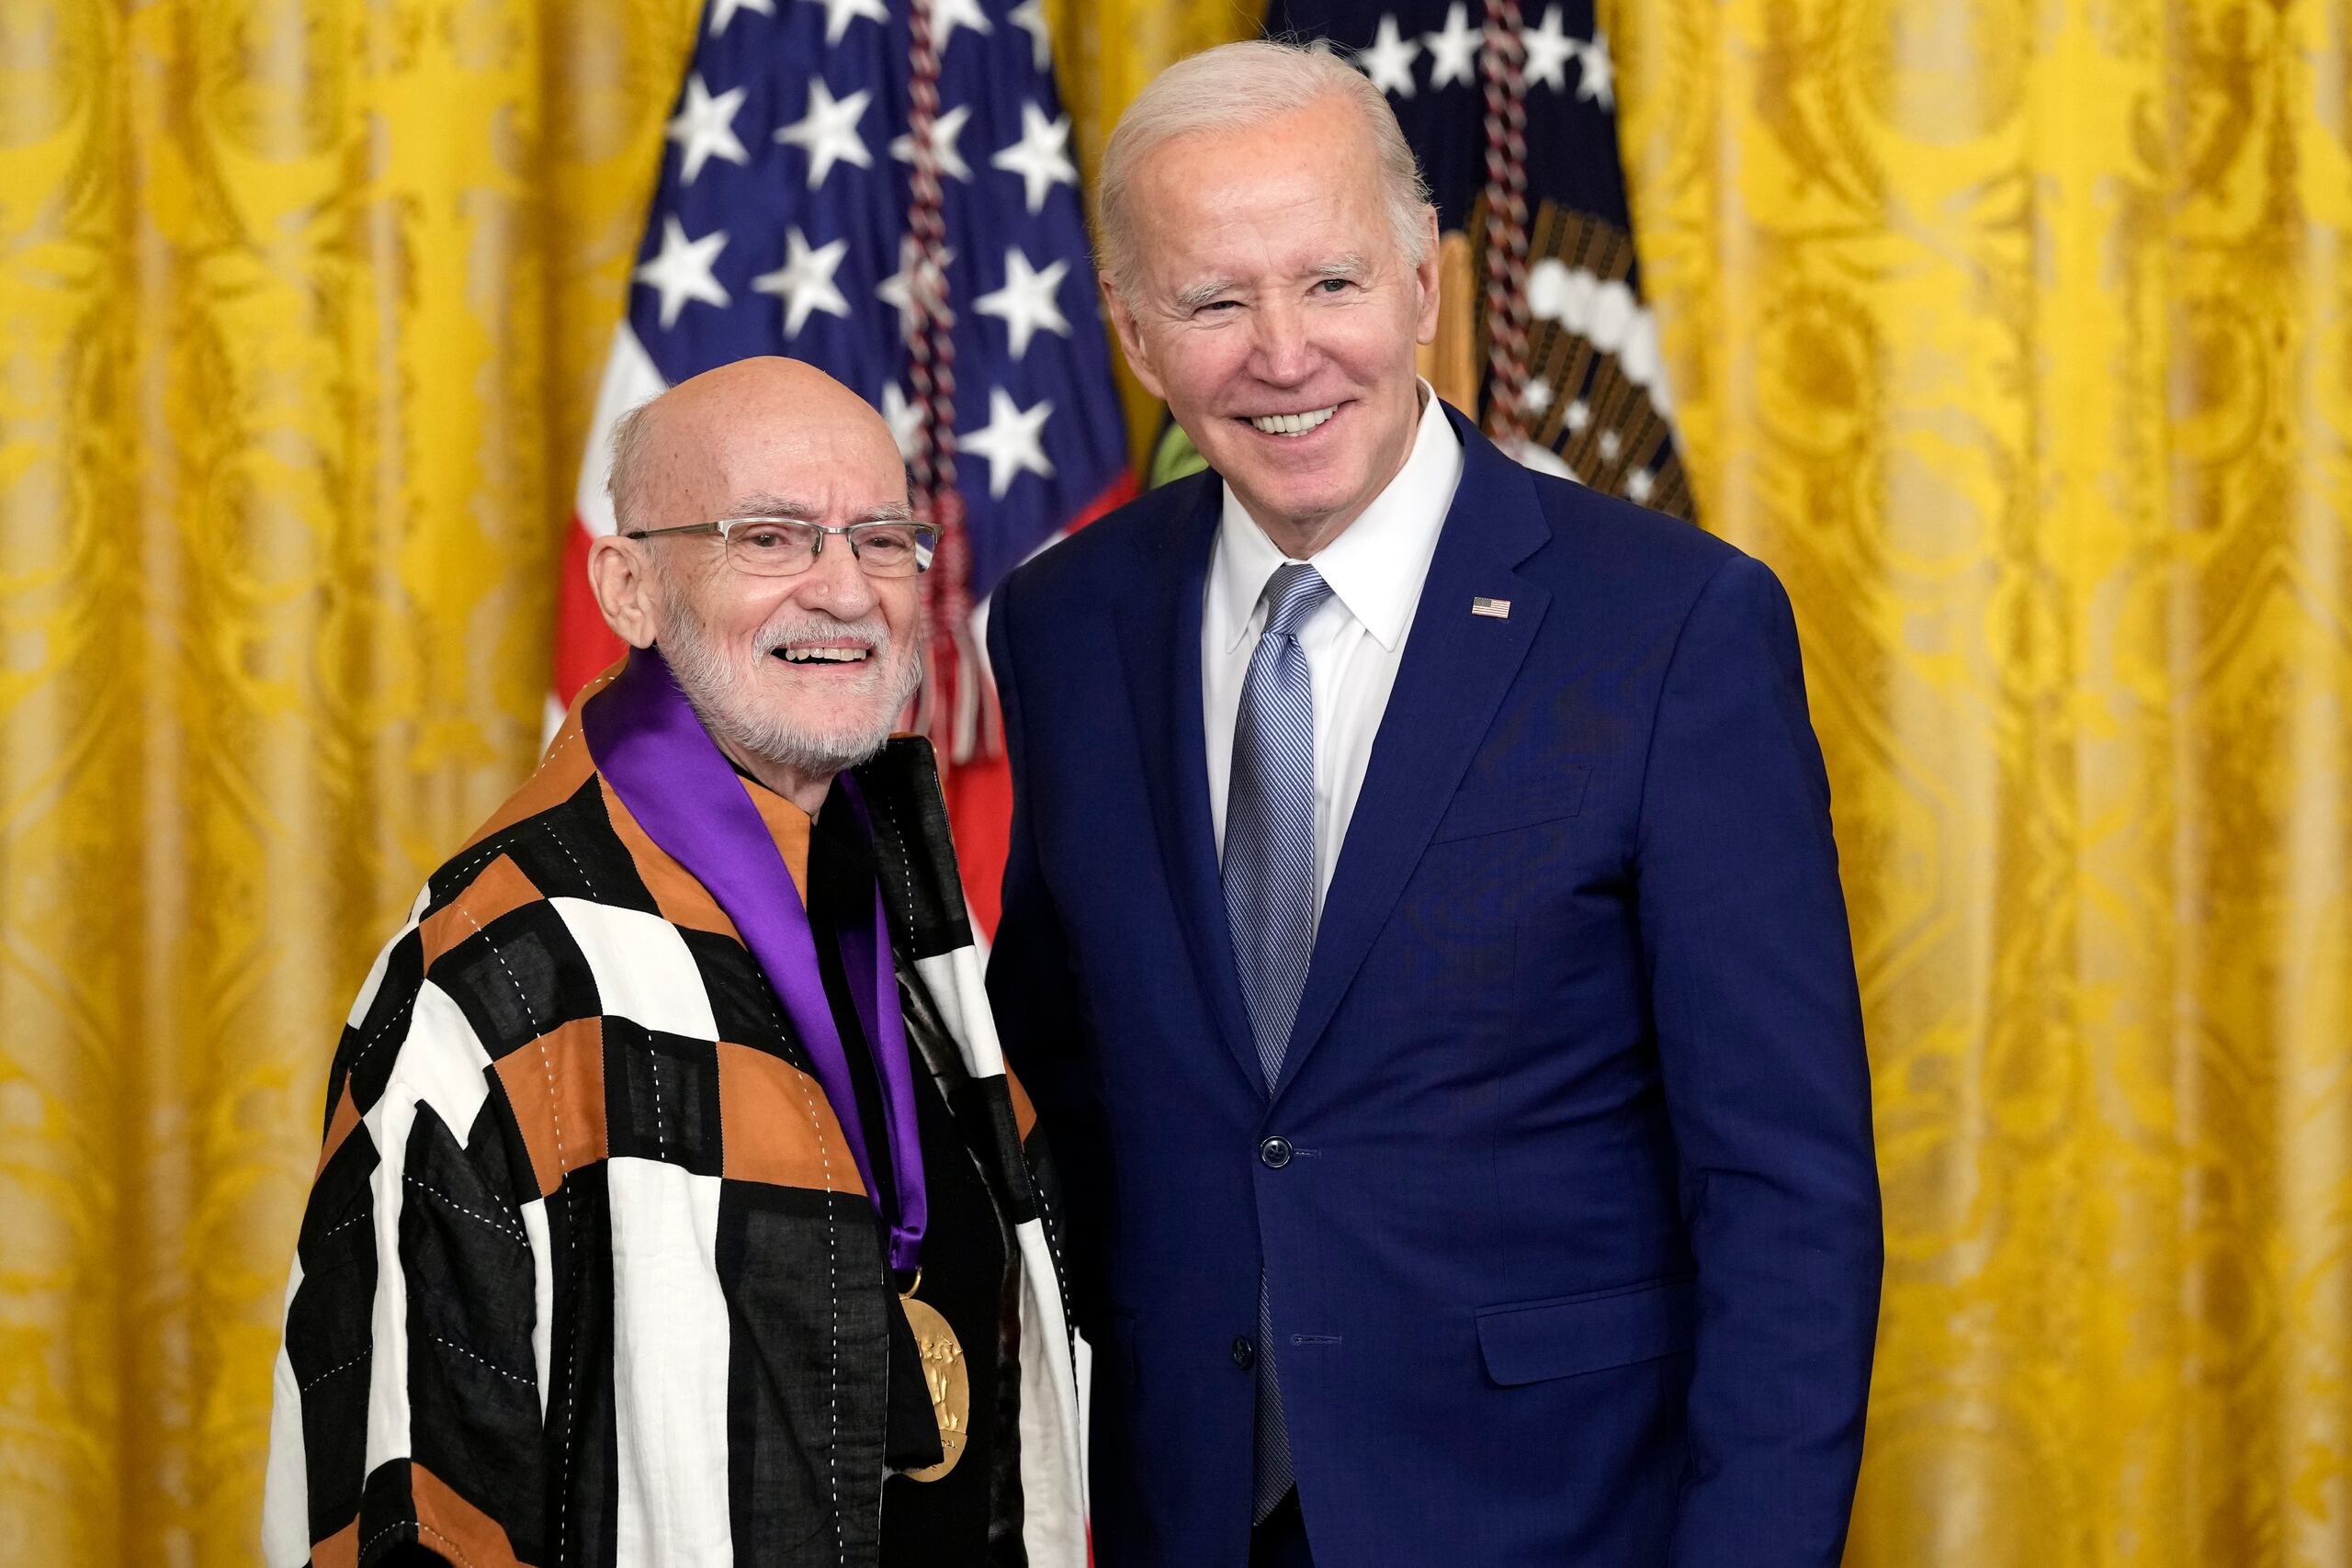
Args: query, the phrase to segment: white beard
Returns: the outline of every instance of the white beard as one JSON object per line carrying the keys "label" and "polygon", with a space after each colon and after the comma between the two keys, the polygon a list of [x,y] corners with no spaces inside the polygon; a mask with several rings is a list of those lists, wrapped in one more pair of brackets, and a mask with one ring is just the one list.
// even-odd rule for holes
{"label": "white beard", "polygon": [[[684,694],[707,729],[751,757],[812,777],[840,773],[868,760],[881,750],[921,680],[922,666],[912,649],[895,645],[886,621],[875,614],[847,623],[821,614],[786,611],[763,626],[746,660],[734,659],[710,635],[680,593],[667,592],[663,608],[667,632],[659,646]],[[869,717],[816,729],[768,710],[776,705],[755,694],[752,687],[774,649],[794,640],[840,637],[869,640],[875,651],[847,688],[854,696],[874,695]]]}

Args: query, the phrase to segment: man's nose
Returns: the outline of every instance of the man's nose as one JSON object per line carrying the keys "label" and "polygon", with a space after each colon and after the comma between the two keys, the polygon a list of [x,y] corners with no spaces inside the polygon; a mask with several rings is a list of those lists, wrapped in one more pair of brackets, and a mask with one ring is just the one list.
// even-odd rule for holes
{"label": "man's nose", "polygon": [[841,618],[851,619],[866,614],[877,601],[871,581],[857,560],[846,536],[831,535],[821,537],[821,546],[810,566],[797,583],[795,596],[808,606],[821,608]]}
{"label": "man's nose", "polygon": [[1293,383],[1305,379],[1312,366],[1314,352],[1305,313],[1295,302],[1276,301],[1261,308],[1256,317],[1255,371],[1261,379],[1276,384]]}

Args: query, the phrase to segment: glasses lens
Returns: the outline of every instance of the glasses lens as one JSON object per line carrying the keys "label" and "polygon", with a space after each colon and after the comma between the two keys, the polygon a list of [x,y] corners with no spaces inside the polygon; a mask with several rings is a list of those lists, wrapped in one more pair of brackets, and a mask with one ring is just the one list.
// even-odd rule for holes
{"label": "glasses lens", "polygon": [[786,521],[758,521],[738,525],[729,530],[728,540],[729,560],[740,570],[755,575],[773,576],[791,575],[807,570],[813,560],[818,530],[808,525]]}
{"label": "glasses lens", "polygon": [[879,577],[905,577],[929,569],[937,532],[925,525],[881,523],[854,525],[850,533],[858,558],[869,575]]}

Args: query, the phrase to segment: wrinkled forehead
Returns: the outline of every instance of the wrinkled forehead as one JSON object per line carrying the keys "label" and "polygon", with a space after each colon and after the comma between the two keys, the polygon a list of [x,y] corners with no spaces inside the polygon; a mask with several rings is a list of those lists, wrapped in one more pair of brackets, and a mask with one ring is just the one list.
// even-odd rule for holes
{"label": "wrinkled forehead", "polygon": [[1393,259],[1396,246],[1383,185],[1366,150],[1337,137],[1334,145],[1302,151],[1283,137],[1271,150],[1262,138],[1220,135],[1181,138],[1154,152],[1148,167],[1145,244],[1139,248],[1147,275],[1173,290],[1190,287],[1203,272],[1234,272],[1264,276],[1302,277],[1375,268]]}
{"label": "wrinkled forehead", "polygon": [[902,460],[880,420],[806,419],[774,411],[713,418],[684,431],[661,477],[668,494],[652,497],[656,507],[689,522],[728,516],[787,516],[832,525],[904,515],[909,494]]}

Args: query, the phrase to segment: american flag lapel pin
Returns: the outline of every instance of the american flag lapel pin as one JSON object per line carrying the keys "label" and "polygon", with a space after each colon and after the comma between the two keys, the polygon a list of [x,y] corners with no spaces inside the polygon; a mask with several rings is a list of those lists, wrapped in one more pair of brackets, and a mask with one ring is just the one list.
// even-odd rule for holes
{"label": "american flag lapel pin", "polygon": [[1476,615],[1507,620],[1510,610],[1510,601],[1479,596],[1472,600],[1471,613]]}

